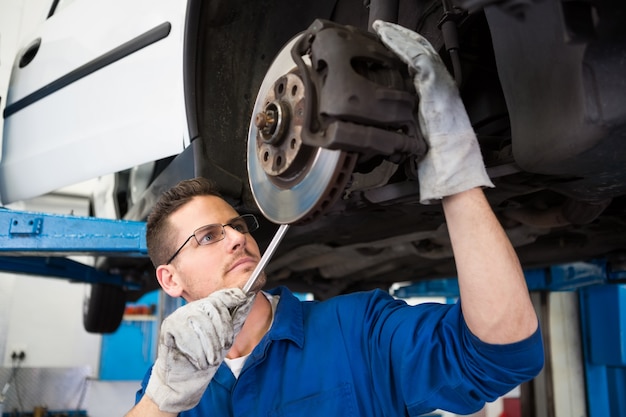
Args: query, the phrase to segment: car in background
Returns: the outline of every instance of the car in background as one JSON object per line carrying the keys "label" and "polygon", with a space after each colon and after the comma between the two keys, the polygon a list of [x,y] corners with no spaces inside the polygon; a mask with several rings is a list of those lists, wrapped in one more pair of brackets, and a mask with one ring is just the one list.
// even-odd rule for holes
{"label": "car in background", "polygon": [[[396,22],[424,35],[439,52],[455,78],[476,133],[489,174],[496,187],[485,192],[526,268],[602,258],[618,269],[626,256],[626,57],[626,4],[611,1],[425,0],[210,1],[193,0],[55,1],[49,17],[16,56],[6,101],[0,179],[0,198],[3,204],[24,200],[95,177],[107,178],[105,189],[94,190],[93,215],[144,221],[159,195],[178,181],[200,175],[212,179],[239,212],[257,214],[263,225],[255,236],[264,249],[280,222],[295,222],[267,268],[268,286],[285,285],[320,299],[352,291],[391,287],[393,283],[455,276],[455,267],[441,207],[420,204],[415,167],[426,150],[411,118],[397,118],[388,106],[367,108],[365,113],[331,113],[320,106],[364,93],[358,82],[394,88],[405,101],[411,82],[405,68],[359,51],[359,46],[376,44],[368,29],[375,18]],[[158,286],[149,259],[133,257],[101,257],[97,268],[123,276],[143,290],[94,283],[86,306],[85,327],[92,332],[112,332],[120,322],[125,303]],[[333,50],[339,41],[321,41],[324,29],[348,39],[349,65],[330,66],[331,57],[303,63],[316,71],[309,82],[298,56]],[[290,114],[293,122],[301,110],[317,121],[319,130],[302,133],[303,120],[281,127],[294,134],[292,142],[274,138],[281,124],[267,122],[269,116]],[[327,79],[347,72],[356,84],[338,83],[332,91],[322,89]],[[390,120],[380,120],[380,113],[391,114]],[[331,126],[344,128],[328,136]],[[310,199],[304,209],[297,203]],[[320,108],[313,107],[315,93]]]}

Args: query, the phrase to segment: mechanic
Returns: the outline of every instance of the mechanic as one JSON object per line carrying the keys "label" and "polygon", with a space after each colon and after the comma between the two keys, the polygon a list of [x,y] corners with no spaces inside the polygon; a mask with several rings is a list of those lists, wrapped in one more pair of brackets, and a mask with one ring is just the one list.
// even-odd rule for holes
{"label": "mechanic", "polygon": [[453,305],[431,303],[411,306],[379,290],[342,295],[322,302],[301,302],[283,286],[271,291],[260,291],[266,281],[263,275],[248,295],[241,290],[259,260],[261,251],[250,233],[259,225],[248,215],[242,217],[202,179],[185,180],[163,195],[148,220],[147,243],[159,283],[167,294],[188,301],[163,321],[157,359],[137,395],[137,404],[126,416],[326,415],[331,416],[415,416],[441,408],[457,414],[471,414],[539,373],[543,365],[543,348],[539,326],[517,256],[481,190],[493,186],[486,173],[478,144],[455,84],[435,50],[422,36],[397,25],[378,21],[373,26],[384,44],[410,66],[419,100],[419,122],[430,149],[418,168],[421,203],[442,202],[457,267],[460,301]]}

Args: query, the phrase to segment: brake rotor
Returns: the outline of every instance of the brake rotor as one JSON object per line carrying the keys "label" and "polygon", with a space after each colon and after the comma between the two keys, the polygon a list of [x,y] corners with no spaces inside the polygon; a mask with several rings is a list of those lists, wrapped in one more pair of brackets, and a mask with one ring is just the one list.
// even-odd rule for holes
{"label": "brake rotor", "polygon": [[349,152],[305,145],[302,141],[301,134],[303,124],[305,102],[307,94],[298,69],[291,56],[290,51],[301,35],[291,40],[278,54],[266,74],[256,99],[249,128],[247,152],[248,175],[253,196],[261,212],[271,221],[278,224],[308,222],[320,215],[339,198],[351,176],[358,156]]}

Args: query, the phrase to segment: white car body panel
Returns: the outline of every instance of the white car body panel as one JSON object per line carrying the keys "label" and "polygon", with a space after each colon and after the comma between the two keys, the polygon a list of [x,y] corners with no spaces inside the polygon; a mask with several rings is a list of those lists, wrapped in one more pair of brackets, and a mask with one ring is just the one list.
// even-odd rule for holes
{"label": "white car body panel", "polygon": [[[185,114],[183,84],[183,54],[185,27],[186,1],[121,0],[103,1],[73,1],[46,21],[32,39],[41,38],[41,45],[32,62],[20,69],[18,65],[22,52],[18,53],[12,72],[5,111],[3,149],[0,164],[0,198],[4,204],[24,200],[73,184],[180,153],[190,142]],[[171,27],[166,36],[73,82],[43,97],[16,111],[7,113],[13,104],[91,62],[154,28],[167,28],[168,22]],[[112,30],[110,22],[118,22]],[[32,123],[35,114],[39,123]],[[25,43],[23,52],[32,41]]]}

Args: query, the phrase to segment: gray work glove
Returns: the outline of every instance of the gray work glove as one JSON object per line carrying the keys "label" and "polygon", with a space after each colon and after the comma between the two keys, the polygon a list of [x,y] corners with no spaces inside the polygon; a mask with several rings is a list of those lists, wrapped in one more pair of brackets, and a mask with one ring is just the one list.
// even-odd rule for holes
{"label": "gray work glove", "polygon": [[443,198],[472,188],[484,186],[494,187],[486,172],[477,139],[466,112],[455,83],[438,54],[427,40],[417,33],[398,25],[378,20],[373,23],[374,29],[385,46],[407,64],[414,75],[413,82],[419,98],[419,122],[422,133],[430,148],[418,166],[418,172],[420,191],[420,203],[431,204]]}
{"label": "gray work glove", "polygon": [[253,303],[254,295],[246,295],[240,288],[231,288],[214,292],[206,298],[189,303],[179,308],[164,320],[161,327],[157,356],[145,394],[158,406],[161,411],[177,413],[193,408],[198,404],[203,394],[233,343],[235,337],[241,329]]}

